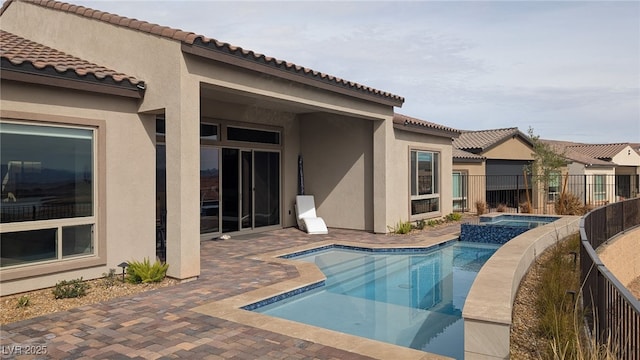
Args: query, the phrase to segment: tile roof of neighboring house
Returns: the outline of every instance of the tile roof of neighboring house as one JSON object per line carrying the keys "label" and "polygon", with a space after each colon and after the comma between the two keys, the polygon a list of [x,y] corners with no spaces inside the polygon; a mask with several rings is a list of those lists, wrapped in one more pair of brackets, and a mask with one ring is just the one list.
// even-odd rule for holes
{"label": "tile roof of neighboring house", "polygon": [[[133,77],[104,67],[51,48],[16,35],[0,29],[0,54],[2,74],[3,79],[19,80],[11,74],[36,75],[50,79],[55,78],[62,80],[70,80],[96,84],[103,86],[122,88],[126,90],[132,90],[139,94],[144,90],[144,82]],[[54,85],[53,82],[42,79],[42,83]],[[130,96],[139,97],[134,95]]]}
{"label": "tile roof of neighboring house", "polygon": [[423,120],[411,117],[401,114],[395,113],[393,119],[394,127],[403,130],[426,133],[433,135],[456,138],[460,135],[460,131],[446,126]]}
{"label": "tile roof of neighboring house", "polygon": [[514,128],[508,128],[473,131],[462,131],[462,135],[455,139],[453,143],[453,147],[473,153],[478,153],[483,152],[507,139],[516,136],[520,137],[527,142],[530,142],[529,138],[525,135],[517,128],[513,127]]}
{"label": "tile roof of neighboring house", "polygon": [[184,44],[191,45],[232,56],[237,61],[250,61],[277,70],[286,72],[290,75],[296,75],[349,90],[386,100],[390,105],[401,106],[404,101],[403,97],[362,85],[291,63],[270,57],[201,35],[195,33],[125,17],[93,9],[62,2],[50,0],[7,0],[0,10],[0,16],[12,2],[25,2],[73,14],[127,28],[182,42]]}
{"label": "tile roof of neighboring house", "polygon": [[454,161],[459,160],[464,160],[477,161],[481,161],[485,159],[485,157],[462,150],[454,147],[453,150],[452,156],[453,156]]}
{"label": "tile roof of neighboring house", "polygon": [[580,163],[589,166],[610,167],[616,164],[590,156],[580,151],[579,148],[587,145],[572,142],[544,139],[540,139],[542,142],[547,144],[553,148],[558,153],[563,155],[566,159]]}
{"label": "tile roof of neighboring house", "polygon": [[630,144],[626,143],[615,143],[611,144],[580,144],[569,146],[574,150],[594,158],[610,161],[611,159],[625,149]]}

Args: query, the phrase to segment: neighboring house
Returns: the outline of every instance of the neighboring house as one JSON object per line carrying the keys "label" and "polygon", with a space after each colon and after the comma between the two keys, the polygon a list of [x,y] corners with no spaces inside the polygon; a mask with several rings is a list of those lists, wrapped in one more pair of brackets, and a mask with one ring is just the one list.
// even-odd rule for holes
{"label": "neighboring house", "polygon": [[[523,133],[516,128],[506,128],[475,131],[462,131],[461,135],[453,141],[453,146],[457,150],[454,156],[454,179],[457,174],[468,174],[468,180],[467,188],[473,190],[474,194],[485,193],[485,200],[489,207],[495,207],[501,204],[516,208],[522,203],[526,202],[526,189],[531,189],[532,185],[528,183],[524,175],[526,167],[530,165],[533,160],[533,145],[528,136]],[[464,208],[473,208],[476,200],[484,200],[476,195],[471,197]]]}
{"label": "neighboring house", "polygon": [[460,135],[457,130],[393,113],[405,100],[401,97],[298,66],[189,32],[54,1],[10,0],[0,10],[2,60],[0,110],[2,209],[0,282],[3,295],[50,286],[63,279],[98,277],[123,261],[155,258],[165,238],[169,277],[189,279],[200,275],[200,240],[215,238],[224,233],[239,234],[296,226],[294,205],[299,179],[299,155],[303,161],[305,194],[314,194],[318,213],[330,226],[384,233],[396,222],[443,216],[452,212],[452,139]]}
{"label": "neighboring house", "polygon": [[640,155],[633,148],[631,144],[624,143],[610,144],[584,144],[546,139],[542,141],[551,146],[568,160],[565,168],[559,169],[556,175],[557,180],[552,181],[552,185],[557,184],[549,189],[550,196],[557,195],[563,185],[561,175],[569,175],[566,184],[567,190],[577,196],[583,203],[597,206],[637,196],[640,171]]}
{"label": "neighboring house", "polygon": [[486,203],[486,186],[484,181],[482,181],[486,173],[486,158],[460,149],[454,148],[453,153],[453,171],[452,175],[453,189],[453,206],[454,210],[463,212],[470,211],[474,211],[476,202]]}

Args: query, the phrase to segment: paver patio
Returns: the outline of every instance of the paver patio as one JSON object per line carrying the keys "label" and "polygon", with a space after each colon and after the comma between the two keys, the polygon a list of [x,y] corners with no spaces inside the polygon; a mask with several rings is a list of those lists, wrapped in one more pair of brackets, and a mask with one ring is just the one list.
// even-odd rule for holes
{"label": "paver patio", "polygon": [[[239,236],[228,240],[204,241],[201,245],[201,275],[198,280],[128,297],[120,298],[104,303],[91,305],[6,325],[0,331],[1,358],[31,359],[36,358],[59,359],[157,359],[186,358],[211,359],[370,359],[362,355],[296,338],[294,334],[287,336],[191,311],[195,307],[237,295],[299,276],[294,266],[250,259],[254,256],[291,247],[326,241],[344,241],[375,244],[410,244],[448,235],[456,237],[460,227],[459,223],[407,235],[378,235],[357,231],[330,229],[329,235],[308,235],[294,228],[283,229],[265,233]],[[8,354],[17,345],[46,345],[46,356]]]}

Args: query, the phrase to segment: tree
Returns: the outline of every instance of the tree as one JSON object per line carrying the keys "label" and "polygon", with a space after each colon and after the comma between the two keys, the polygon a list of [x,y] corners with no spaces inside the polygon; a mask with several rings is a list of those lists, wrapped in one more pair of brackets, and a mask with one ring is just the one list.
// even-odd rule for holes
{"label": "tree", "polygon": [[[525,169],[533,178],[533,182],[538,185],[542,184],[543,199],[547,199],[550,181],[558,181],[557,176],[559,170],[566,165],[566,160],[564,156],[564,152],[561,153],[556,151],[551,145],[542,141],[539,136],[534,134],[533,128],[529,126],[528,133],[529,138],[533,145],[533,151],[532,155],[534,159],[533,163]],[[547,212],[545,205],[543,212]]]}

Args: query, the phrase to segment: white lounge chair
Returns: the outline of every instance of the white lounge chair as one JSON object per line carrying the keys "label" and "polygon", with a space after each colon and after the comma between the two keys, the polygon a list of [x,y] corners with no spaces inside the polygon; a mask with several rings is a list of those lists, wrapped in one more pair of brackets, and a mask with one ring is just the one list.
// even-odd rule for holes
{"label": "white lounge chair", "polygon": [[316,215],[314,199],[313,195],[298,195],[296,199],[295,209],[297,218],[298,227],[309,234],[328,234],[328,230],[324,220]]}

